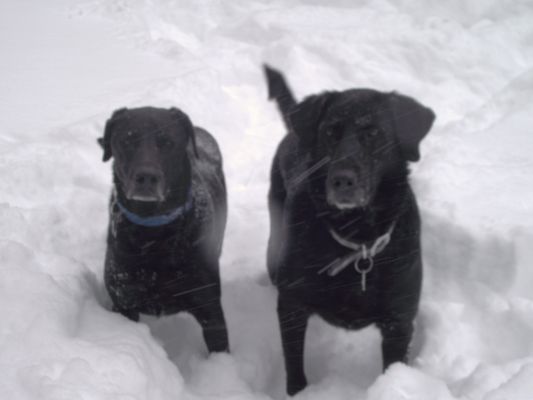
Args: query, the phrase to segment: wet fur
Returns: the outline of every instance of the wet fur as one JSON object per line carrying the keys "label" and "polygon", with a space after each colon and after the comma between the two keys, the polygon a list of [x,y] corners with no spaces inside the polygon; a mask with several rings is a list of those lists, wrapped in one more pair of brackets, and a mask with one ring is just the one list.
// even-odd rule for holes
{"label": "wet fur", "polygon": [[[396,122],[398,109],[420,106],[406,97],[409,107],[404,104],[396,108],[394,95],[363,89],[357,89],[343,92],[329,92],[308,97],[300,103],[296,103],[281,73],[266,67],[270,98],[276,99],[289,131],[280,144],[272,163],[269,202],[271,228],[267,258],[268,271],[272,281],[279,288],[278,312],[287,376],[287,391],[291,396],[306,387],[307,382],[303,368],[303,350],[308,317],[318,315],[330,323],[348,329],[359,329],[374,323],[382,333],[383,369],[397,361],[406,361],[421,290],[422,272],[420,241],[420,220],[414,195],[409,185],[407,160],[417,159],[419,137],[415,141],[409,133],[397,132],[405,121]],[[373,140],[383,140],[390,147],[379,161],[380,165],[374,169],[362,162],[367,174],[381,175],[368,177],[375,180],[376,188],[368,207],[346,211],[337,210],[327,203],[325,190],[328,171],[335,162],[334,158],[318,168],[313,169],[324,157],[324,144],[320,127],[332,120],[342,121],[355,115],[371,115],[383,129]],[[395,226],[389,245],[374,258],[375,267],[367,276],[367,291],[362,291],[360,275],[351,265],[334,277],[317,273],[336,258],[346,255],[350,251],[334,240],[328,229],[333,228],[344,237],[358,243],[371,243],[386,232],[394,222]],[[427,133],[435,115],[424,107],[419,110],[423,115],[410,114],[412,118],[420,118],[422,122],[414,127]]]}
{"label": "wet fur", "polygon": [[[220,300],[221,293],[219,271],[219,264],[227,213],[226,190],[222,167],[222,158],[215,140],[206,130],[194,127],[194,142],[189,140],[185,154],[190,163],[190,187],[193,201],[191,209],[171,223],[157,227],[146,227],[134,224],[123,215],[116,203],[121,191],[117,187],[117,175],[115,174],[115,189],[110,202],[110,217],[105,264],[105,284],[113,303],[114,310],[135,321],[139,320],[139,313],[155,315],[189,312],[197,319],[202,328],[208,351],[228,351],[229,347],[226,326]],[[165,208],[181,206],[184,200],[179,198],[169,200],[172,204],[165,204]]]}

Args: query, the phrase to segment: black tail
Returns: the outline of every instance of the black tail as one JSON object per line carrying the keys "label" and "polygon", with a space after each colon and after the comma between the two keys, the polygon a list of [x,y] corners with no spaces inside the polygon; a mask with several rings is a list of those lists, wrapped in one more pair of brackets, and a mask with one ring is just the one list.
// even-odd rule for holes
{"label": "black tail", "polygon": [[270,100],[274,99],[277,103],[278,107],[288,129],[290,128],[289,116],[293,107],[295,106],[296,102],[290,89],[287,84],[283,75],[280,71],[276,70],[265,64],[263,65],[266,77],[268,89],[268,97]]}

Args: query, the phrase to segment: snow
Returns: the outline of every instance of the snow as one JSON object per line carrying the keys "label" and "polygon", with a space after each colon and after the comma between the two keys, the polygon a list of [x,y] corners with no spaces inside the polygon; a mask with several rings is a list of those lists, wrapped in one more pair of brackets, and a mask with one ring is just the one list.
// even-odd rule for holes
{"label": "snow", "polygon": [[[266,197],[270,160],[284,130],[275,106],[267,102],[261,63],[266,61],[283,70],[299,97],[322,90],[364,87],[404,92],[433,108],[439,118],[422,146],[422,160],[413,166],[412,182],[422,211],[425,281],[410,365],[395,365],[381,375],[379,335],[375,327],[349,333],[313,318],[306,336],[306,369],[310,384],[296,399],[340,399],[395,400],[406,399],[533,400],[533,160],[533,3],[527,0],[375,1],[215,1],[175,2],[168,0],[53,0],[46,2],[5,0],[0,3],[0,106],[0,181],[4,187],[0,197],[0,397],[8,399],[280,399],[284,397],[284,369],[275,307],[276,291],[265,283],[265,259],[268,224]],[[223,300],[233,353],[207,356],[198,323],[186,315],[157,319],[147,317],[137,324],[111,312],[102,281],[108,197],[111,183],[110,164],[103,164],[96,141],[108,116],[118,107],[139,105],[178,106],[217,137],[225,157],[230,212],[222,262]]]}

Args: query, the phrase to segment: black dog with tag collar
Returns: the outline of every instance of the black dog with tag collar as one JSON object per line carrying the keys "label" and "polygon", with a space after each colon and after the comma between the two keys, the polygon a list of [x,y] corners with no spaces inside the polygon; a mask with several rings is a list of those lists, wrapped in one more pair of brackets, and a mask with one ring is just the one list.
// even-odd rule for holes
{"label": "black dog with tag collar", "polygon": [[269,275],[278,289],[278,315],[287,373],[287,391],[291,396],[307,386],[303,360],[304,341],[308,318],[315,313],[336,326],[355,330],[375,323],[382,333],[383,368],[397,361],[406,361],[421,290],[422,268],[420,245],[420,221],[416,202],[408,181],[408,162],[419,160],[418,144],[431,128],[435,114],[412,98],[396,93],[385,93],[367,89],[357,89],[312,95],[297,104],[280,71],[266,67],[269,97],[276,100],[289,131],[279,146],[272,164],[269,203],[271,226],[267,260]]}

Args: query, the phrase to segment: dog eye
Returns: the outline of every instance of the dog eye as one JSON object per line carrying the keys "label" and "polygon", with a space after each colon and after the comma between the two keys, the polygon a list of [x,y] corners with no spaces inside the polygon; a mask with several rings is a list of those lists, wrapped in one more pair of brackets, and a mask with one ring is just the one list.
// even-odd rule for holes
{"label": "dog eye", "polygon": [[161,149],[166,150],[170,149],[173,145],[174,143],[172,139],[167,135],[158,135],[156,140],[157,144],[157,146]]}
{"label": "dog eye", "polygon": [[122,140],[124,145],[127,146],[131,146],[133,145],[135,140],[134,135],[132,131],[128,131]]}

